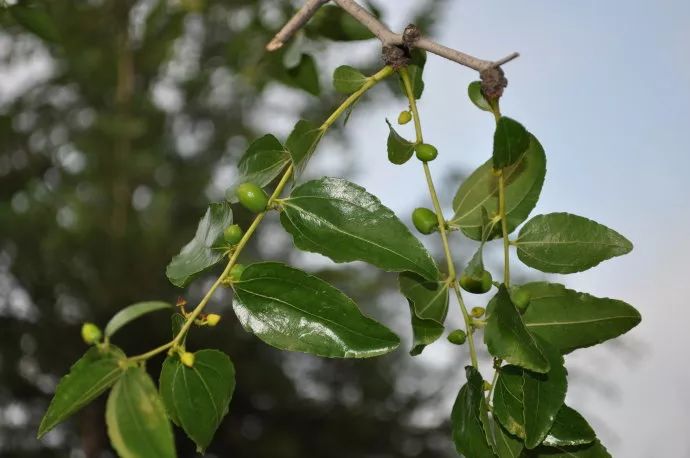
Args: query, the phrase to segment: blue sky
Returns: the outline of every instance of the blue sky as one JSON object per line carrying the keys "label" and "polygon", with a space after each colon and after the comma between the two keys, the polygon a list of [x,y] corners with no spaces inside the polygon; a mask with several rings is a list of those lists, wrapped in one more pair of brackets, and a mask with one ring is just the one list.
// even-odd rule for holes
{"label": "blue sky", "polygon": [[[484,58],[497,58],[516,50],[522,57],[504,67],[510,83],[502,104],[503,112],[523,122],[543,143],[548,156],[548,172],[540,203],[533,214],[562,210],[586,216],[618,230],[634,242],[636,248],[630,255],[612,260],[584,273],[551,278],[575,289],[625,300],[640,309],[643,323],[619,341],[574,353],[566,358],[573,374],[567,401],[586,415],[614,456],[629,458],[690,457],[690,438],[686,431],[690,422],[690,371],[687,364],[690,283],[686,279],[690,245],[686,239],[690,231],[690,193],[687,189],[690,154],[687,137],[690,131],[690,2],[680,0],[611,2],[542,0],[523,2],[452,0],[435,37],[443,43]],[[467,84],[477,76],[471,71],[432,55],[426,68],[427,89],[419,105],[426,139],[438,146],[441,155],[431,166],[439,181],[447,167],[475,168],[490,156],[493,120],[471,106],[465,97]],[[354,178],[403,216],[424,200],[423,172],[416,160],[398,168],[387,163],[385,152],[386,127],[383,118],[395,118],[403,103],[382,102],[371,112],[352,116],[348,152],[367,164]],[[415,1],[395,1],[394,26],[403,27]],[[418,364],[431,364],[449,357],[440,350],[425,352]],[[456,189],[455,185],[440,187],[447,205]],[[456,251],[472,249],[459,238],[453,243]]]}

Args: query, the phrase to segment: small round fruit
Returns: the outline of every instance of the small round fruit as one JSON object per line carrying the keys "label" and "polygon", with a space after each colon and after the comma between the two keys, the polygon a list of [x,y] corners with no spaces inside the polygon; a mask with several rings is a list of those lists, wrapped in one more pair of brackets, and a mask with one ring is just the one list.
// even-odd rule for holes
{"label": "small round fruit", "polygon": [[102,333],[99,327],[92,323],[87,322],[82,325],[81,331],[81,335],[85,343],[89,344],[93,344],[99,342],[102,337]]}
{"label": "small round fruit", "polygon": [[217,325],[221,319],[221,316],[217,314],[208,314],[206,317],[206,323],[210,326],[212,327]]}
{"label": "small round fruit", "polygon": [[522,288],[516,288],[511,290],[510,295],[512,301],[518,310],[522,313],[524,313],[528,307],[531,299],[531,296],[529,292]]}
{"label": "small round fruit", "polygon": [[224,239],[228,244],[233,245],[237,244],[242,238],[244,233],[240,226],[236,224],[234,224],[227,227],[224,231],[223,236],[224,234]]}
{"label": "small round fruit", "polygon": [[180,355],[180,359],[183,364],[188,367],[193,367],[195,359],[195,355],[193,353],[184,351],[186,352],[181,353]]}
{"label": "small round fruit", "polygon": [[436,214],[431,210],[427,208],[416,208],[413,212],[412,216],[412,220],[415,227],[420,233],[425,234],[430,234],[437,230],[438,226],[438,219]]}
{"label": "small round fruit", "polygon": [[491,383],[485,380],[483,381],[483,385],[482,387],[484,391],[490,391],[492,386]]}
{"label": "small round fruit", "polygon": [[485,313],[485,308],[481,307],[473,307],[470,313],[472,317],[477,318],[481,318]]}
{"label": "small round fruit", "polygon": [[470,276],[463,273],[460,278],[460,284],[463,289],[471,293],[478,294],[482,294],[487,292],[491,289],[492,285],[492,277],[489,271],[484,270],[480,276]]}
{"label": "small round fruit", "polygon": [[268,197],[264,190],[254,183],[249,182],[239,185],[235,191],[240,203],[249,210],[255,213],[259,213],[265,211],[268,203]]}
{"label": "small round fruit", "polygon": [[416,155],[418,159],[425,162],[433,161],[437,157],[438,153],[437,148],[432,145],[424,143],[422,143],[415,146]]}
{"label": "small round fruit", "polygon": [[451,343],[455,344],[456,345],[461,345],[465,343],[466,339],[466,333],[462,329],[458,329],[453,331],[447,336],[447,340]]}
{"label": "small round fruit", "polygon": [[229,275],[229,276],[232,281],[239,281],[245,269],[245,266],[241,264],[235,264],[231,269]]}
{"label": "small round fruit", "polygon": [[403,125],[408,123],[412,120],[412,116],[410,112],[408,111],[401,111],[398,117],[398,124]]}

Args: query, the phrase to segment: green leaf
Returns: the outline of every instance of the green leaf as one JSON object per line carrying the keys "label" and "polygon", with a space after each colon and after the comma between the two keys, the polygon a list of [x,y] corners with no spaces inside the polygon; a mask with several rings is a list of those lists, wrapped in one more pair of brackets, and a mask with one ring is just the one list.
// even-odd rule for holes
{"label": "green leaf", "polygon": [[217,350],[205,349],[195,353],[194,365],[190,368],[182,364],[177,355],[169,356],[164,364],[160,380],[160,391],[162,400],[171,419],[183,428],[186,433],[197,445],[197,451],[204,454],[224,416],[228,413],[229,404],[235,387],[235,368],[227,355]]}
{"label": "green leaf", "polygon": [[611,458],[611,456],[603,445],[598,440],[591,444],[571,447],[557,447],[553,448],[549,447],[540,447],[527,457],[532,458]]}
{"label": "green leaf", "polygon": [[399,283],[401,292],[408,300],[411,310],[411,320],[413,331],[413,346],[410,355],[415,356],[421,353],[425,346],[434,342],[442,335],[444,328],[443,324],[447,315],[449,298],[448,285],[444,282],[430,282],[415,274],[409,272],[405,272],[399,275]]}
{"label": "green leaf", "polygon": [[558,413],[563,405],[567,388],[567,372],[563,365],[563,358],[557,349],[538,337],[540,347],[549,360],[550,368],[549,373],[543,374],[535,373],[527,370],[523,371],[523,395],[525,438],[525,446],[529,449],[533,449],[542,442],[551,428]]}
{"label": "green leaf", "polygon": [[[410,77],[412,89],[415,99],[420,99],[423,93],[424,89],[423,73],[427,58],[426,51],[419,49],[412,49],[409,63],[407,66],[407,70]],[[404,85],[401,78],[400,80],[400,86],[403,93],[405,93]]]}
{"label": "green leaf", "polygon": [[540,336],[559,349],[564,354],[579,348],[592,346],[626,333],[641,321],[641,316],[637,310],[623,301],[606,298],[601,298],[571,290],[560,284],[541,282],[532,282],[520,287],[530,294],[530,304],[522,318],[531,333]]}
{"label": "green leaf", "polygon": [[563,404],[556,417],[552,427],[548,434],[544,440],[542,445],[559,447],[562,446],[572,446],[590,444],[595,440],[596,436],[593,430],[586,420],[577,411]]}
{"label": "green leaf", "polygon": [[238,198],[235,194],[235,190],[241,183],[251,182],[256,184],[260,187],[264,187],[268,185],[281,174],[281,173],[290,162],[290,155],[278,139],[272,135],[268,134],[254,141],[249,147],[238,163],[238,177],[226,192],[226,200],[232,203],[238,202]]}
{"label": "green leaf", "polygon": [[154,458],[168,458],[176,456],[172,430],[160,398],[153,382],[142,366],[128,368],[113,388],[108,399],[106,409],[106,422],[110,441],[120,457],[125,458],[137,458],[141,457]]}
{"label": "green leaf", "polygon": [[14,19],[23,27],[40,38],[48,42],[57,42],[60,37],[59,30],[49,12],[45,9],[36,5],[27,6],[25,2],[10,6],[9,11]]}
{"label": "green leaf", "polygon": [[524,382],[522,369],[513,365],[506,365],[499,368],[499,373],[494,390],[493,405],[493,413],[495,417],[506,430],[511,434],[520,438],[524,439],[525,435],[523,404],[523,386]]}
{"label": "green leaf", "polygon": [[308,54],[302,54],[298,63],[293,67],[286,68],[286,72],[289,84],[293,86],[301,89],[313,95],[318,96],[320,93],[320,86],[318,69],[314,58]]}
{"label": "green leaf", "polygon": [[167,267],[166,274],[171,283],[179,287],[185,287],[201,274],[221,261],[224,257],[225,245],[223,239],[223,232],[226,227],[232,224],[233,216],[230,204],[226,202],[210,204],[206,213],[199,223],[195,236],[188,244],[183,247],[179,254],[174,257]]}
{"label": "green leaf", "polygon": [[502,115],[497,122],[494,135],[493,156],[493,169],[499,170],[512,165],[520,159],[530,145],[530,135],[524,127],[516,121]]}
{"label": "green leaf", "polygon": [[324,178],[305,183],[294,189],[290,197],[282,201],[281,223],[293,237],[297,247],[303,250],[320,253],[336,262],[365,261],[387,271],[401,272],[406,271],[414,272],[431,281],[438,280],[439,273],[434,261],[421,243],[396,216],[375,197],[362,188],[346,180],[338,178]]}
{"label": "green leaf", "polygon": [[496,445],[496,451],[499,458],[519,458],[524,448],[524,444],[520,439],[506,431],[500,423],[494,420],[494,430]]}
{"label": "green leaf", "polygon": [[391,163],[399,165],[406,163],[412,156],[414,152],[415,143],[408,141],[397,133],[392,126],[390,122],[386,119],[386,122],[389,127],[389,135],[387,141],[388,158]]}
{"label": "green leaf", "polygon": [[478,458],[496,458],[487,440],[480,418],[481,403],[484,398],[483,379],[480,373],[473,367],[467,365],[466,370],[467,382],[461,389],[457,397],[451,413],[451,423],[453,438],[457,451],[467,457]]}
{"label": "green leaf", "polygon": [[90,348],[71,368],[69,373],[61,379],[56,389],[55,394],[39,426],[38,434],[39,438],[87,404],[96,398],[117,381],[123,371],[119,364],[126,356],[119,348],[110,345],[107,351],[95,346]]}
{"label": "green leaf", "polygon": [[105,336],[110,337],[116,333],[121,328],[130,322],[137,319],[143,315],[159,310],[172,308],[173,306],[167,302],[157,301],[148,301],[133,304],[121,310],[114,315],[107,324],[105,328]]}
{"label": "green leaf", "polygon": [[363,25],[340,8],[333,5],[323,5],[316,13],[306,26],[307,32],[311,35],[316,35],[336,41],[349,41],[364,40],[374,38],[374,35]]}
{"label": "green leaf", "polygon": [[241,281],[234,283],[235,299],[233,306],[238,319],[246,330],[253,333],[265,342],[282,350],[306,352],[319,356],[345,358],[363,358],[377,356],[394,350],[399,344],[399,338],[387,328],[362,314],[351,299],[329,284],[318,278],[280,263],[266,262],[249,265],[242,275]]}
{"label": "green leaf", "polygon": [[[530,146],[523,156],[514,164],[504,169],[503,173],[506,186],[505,198],[508,232],[512,233],[529,215],[536,204],[540,194],[546,173],[546,160],[543,148],[535,137],[531,136]],[[453,226],[459,227],[466,236],[474,240],[480,241],[482,237],[482,207],[486,208],[490,216],[498,214],[499,205],[498,177],[493,173],[492,160],[490,159],[469,176],[460,186],[453,200],[453,208],[455,213],[449,223]],[[501,236],[501,225],[497,224],[489,236],[489,240]]]}
{"label": "green leaf", "polygon": [[468,95],[471,101],[475,106],[484,111],[493,112],[491,106],[484,96],[481,89],[481,81],[474,81],[468,85]]}
{"label": "green leaf", "polygon": [[289,153],[295,168],[295,176],[297,177],[303,170],[323,135],[324,132],[315,124],[309,121],[303,120],[298,121],[293,130],[288,137],[286,141],[286,147]]}
{"label": "green leaf", "polygon": [[333,76],[333,85],[336,91],[345,94],[350,94],[355,92],[361,88],[369,78],[356,69],[350,66],[343,65],[335,69]]}
{"label": "green leaf", "polygon": [[633,247],[630,241],[618,233],[605,226],[583,217],[566,213],[552,213],[535,216],[522,227],[516,242],[518,256],[522,262],[529,266],[547,273],[571,273],[583,271],[595,266],[605,260],[628,253]]}
{"label": "green leaf", "polygon": [[501,285],[498,292],[491,300],[487,308],[487,324],[485,329],[484,340],[488,348],[489,353],[495,357],[502,359],[508,362],[533,371],[543,373],[548,372],[550,367],[549,362],[535,339],[527,330],[518,311],[512,302],[505,285]]}

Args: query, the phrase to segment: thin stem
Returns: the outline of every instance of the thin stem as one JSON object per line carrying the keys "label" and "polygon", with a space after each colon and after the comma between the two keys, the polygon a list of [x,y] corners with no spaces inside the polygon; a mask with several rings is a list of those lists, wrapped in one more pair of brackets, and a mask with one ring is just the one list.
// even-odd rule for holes
{"label": "thin stem", "polygon": [[[499,375],[501,360],[499,359],[495,359],[494,362],[494,372],[491,384],[491,386],[486,398],[488,404],[490,403],[493,393],[495,390],[495,386]],[[497,364],[500,367],[496,367]]]}
{"label": "thin stem", "polygon": [[[187,317],[183,326],[173,340],[147,352],[128,358],[131,362],[143,361],[164,351],[178,346],[184,337],[210,300],[214,293],[228,275],[245,247],[263,220],[268,210],[256,215],[254,219],[235,248],[225,268],[195,308]],[[364,85],[357,91],[348,97],[321,126],[322,134],[350,107],[365,93],[378,83],[393,73],[393,69],[388,66],[368,78]],[[268,200],[267,209],[271,208],[273,203],[277,201],[293,175],[294,167],[292,163],[285,171],[274,191]]]}
{"label": "thin stem", "polygon": [[[473,336],[471,320],[466,308],[456,280],[456,271],[452,255],[448,241],[446,223],[430,170],[429,166],[427,162],[423,162],[423,167],[429,192],[434,208],[436,214],[439,227],[439,232],[442,242],[448,269],[448,275],[451,280],[451,284],[456,294],[465,324],[472,364],[476,368],[478,368],[478,363],[475,345]],[[411,80],[407,68],[403,67],[399,70],[413,116],[416,134],[416,140],[418,144],[423,142],[421,123],[415,97],[412,88]]]}

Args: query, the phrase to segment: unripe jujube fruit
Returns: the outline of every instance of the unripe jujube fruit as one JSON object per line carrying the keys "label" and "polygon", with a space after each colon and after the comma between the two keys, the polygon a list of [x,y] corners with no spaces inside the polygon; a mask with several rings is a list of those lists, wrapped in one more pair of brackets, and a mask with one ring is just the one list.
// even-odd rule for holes
{"label": "unripe jujube fruit", "polygon": [[398,124],[403,125],[408,123],[412,120],[412,116],[410,112],[408,111],[401,111],[398,117]]}
{"label": "unripe jujube fruit", "polygon": [[424,143],[415,145],[415,149],[417,158],[422,161],[425,162],[433,161],[437,156],[438,152],[437,148],[432,145]]}
{"label": "unripe jujube fruit", "polygon": [[228,244],[233,245],[237,244],[242,238],[244,233],[240,226],[236,224],[234,224],[227,227],[224,231],[223,236],[224,234],[224,239]]}
{"label": "unripe jujube fruit", "polygon": [[456,345],[461,345],[465,343],[466,339],[466,333],[462,329],[458,329],[453,331],[447,336],[447,340],[452,343]]}
{"label": "unripe jujube fruit", "polygon": [[102,337],[102,333],[99,327],[92,323],[87,322],[82,325],[81,331],[81,335],[85,343],[89,344],[93,344],[99,342]]}
{"label": "unripe jujube fruit", "polygon": [[264,190],[254,183],[249,182],[239,185],[235,191],[240,203],[249,210],[255,213],[259,213],[265,211],[268,203],[268,197]]}
{"label": "unripe jujube fruit", "polygon": [[430,234],[435,231],[438,227],[438,219],[436,214],[431,210],[427,208],[416,208],[413,212],[412,216],[412,220],[415,227],[420,233],[425,234]]}
{"label": "unripe jujube fruit", "polygon": [[460,284],[463,289],[471,293],[477,294],[481,294],[485,293],[491,289],[492,285],[492,277],[489,271],[483,270],[480,276],[470,276],[463,273],[460,278]]}

